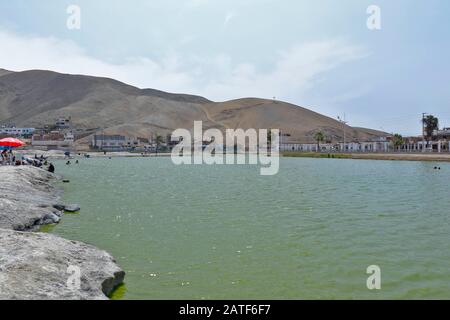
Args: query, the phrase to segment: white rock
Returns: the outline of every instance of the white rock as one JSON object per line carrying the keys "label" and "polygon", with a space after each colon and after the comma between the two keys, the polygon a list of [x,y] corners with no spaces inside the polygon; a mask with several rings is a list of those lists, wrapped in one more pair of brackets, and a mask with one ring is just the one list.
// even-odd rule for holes
{"label": "white rock", "polygon": [[[94,299],[107,299],[113,288],[122,282],[125,274],[116,264],[112,256],[106,252],[80,242],[66,240],[50,234],[12,231],[0,229],[0,300],[13,299],[27,300]],[[73,273],[68,273],[69,265],[80,269],[80,289],[66,284]]]}
{"label": "white rock", "polygon": [[[122,283],[125,273],[116,264],[112,256],[104,251],[80,242],[66,240],[53,235],[41,233],[23,232],[37,229],[39,225],[59,222],[62,212],[55,208],[54,204],[59,203],[58,191],[51,182],[56,176],[38,168],[25,166],[0,166],[0,300],[9,299],[105,299],[118,284]],[[68,284],[69,277],[74,275],[67,272],[69,267],[79,269],[81,273],[79,289]]]}

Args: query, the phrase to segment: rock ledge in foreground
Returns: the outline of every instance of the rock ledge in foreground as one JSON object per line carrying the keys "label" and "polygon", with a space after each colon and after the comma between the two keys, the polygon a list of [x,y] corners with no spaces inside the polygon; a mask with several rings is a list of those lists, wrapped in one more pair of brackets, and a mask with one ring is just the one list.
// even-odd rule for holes
{"label": "rock ledge in foreground", "polygon": [[[77,300],[81,299],[98,300],[105,300],[116,286],[123,282],[125,274],[116,264],[112,256],[106,252],[80,242],[67,240],[48,234],[22,232],[0,229],[0,300],[10,299],[31,300]],[[81,272],[81,290],[72,289],[66,284],[71,274],[68,270],[68,266],[74,266],[79,268]]]}
{"label": "rock ledge in foreground", "polygon": [[[58,223],[63,213],[64,205],[59,205],[59,190],[53,186],[52,181],[57,177],[41,169],[30,167],[0,166],[0,300],[9,299],[16,299],[25,300],[32,299],[47,300],[56,299],[60,300],[71,299],[105,299],[117,285],[123,282],[125,273],[117,266],[112,256],[106,252],[80,242],[66,240],[50,234],[21,232],[22,231],[36,231],[40,225]],[[78,267],[81,272],[81,290],[73,290],[66,284],[71,274],[67,272],[69,266]]]}
{"label": "rock ledge in foreground", "polygon": [[34,231],[38,229],[40,225],[52,223],[57,223],[62,213],[53,207],[53,204],[58,203],[60,191],[53,186],[51,182],[56,176],[44,170],[29,166],[0,166],[0,175],[1,179],[0,188],[0,228],[24,231]]}

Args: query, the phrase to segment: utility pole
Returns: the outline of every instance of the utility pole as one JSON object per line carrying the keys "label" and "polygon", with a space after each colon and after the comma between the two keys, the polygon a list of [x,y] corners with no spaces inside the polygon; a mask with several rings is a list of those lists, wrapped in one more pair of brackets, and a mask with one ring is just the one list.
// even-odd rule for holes
{"label": "utility pole", "polygon": [[[282,148],[283,146],[283,132],[280,128],[280,132],[279,135],[280,141],[278,141],[279,144]],[[272,150],[272,144],[270,147],[270,150]]]}
{"label": "utility pole", "polygon": [[344,119],[342,120],[339,115],[338,118],[337,116],[339,122],[341,122],[343,126],[343,147],[345,150],[346,140],[346,126],[348,122],[346,120],[346,115],[344,112]]}
{"label": "utility pole", "polygon": [[423,139],[422,152],[423,152],[427,151],[425,149],[425,141],[426,143],[425,138],[425,116],[428,114],[426,113],[422,113],[422,135]]}

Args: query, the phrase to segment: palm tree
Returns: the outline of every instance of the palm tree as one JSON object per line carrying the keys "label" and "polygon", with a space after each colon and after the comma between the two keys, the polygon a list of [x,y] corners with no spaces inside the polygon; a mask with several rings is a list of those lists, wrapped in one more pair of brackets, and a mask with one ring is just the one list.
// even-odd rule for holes
{"label": "palm tree", "polygon": [[401,146],[405,143],[405,140],[402,135],[399,134],[395,134],[393,137],[393,138],[392,142],[394,146],[394,150],[400,147]]}
{"label": "palm tree", "polygon": [[317,152],[321,151],[320,150],[320,143],[324,141],[325,139],[325,135],[320,131],[318,132],[314,135],[314,137],[317,143]]}
{"label": "palm tree", "polygon": [[267,130],[267,142],[270,146],[272,139],[272,129],[268,129],[270,130]]}
{"label": "palm tree", "polygon": [[437,118],[432,115],[429,115],[423,119],[424,131],[424,135],[427,142],[431,140],[433,136],[434,131],[437,130],[439,126],[439,122],[438,118]]}

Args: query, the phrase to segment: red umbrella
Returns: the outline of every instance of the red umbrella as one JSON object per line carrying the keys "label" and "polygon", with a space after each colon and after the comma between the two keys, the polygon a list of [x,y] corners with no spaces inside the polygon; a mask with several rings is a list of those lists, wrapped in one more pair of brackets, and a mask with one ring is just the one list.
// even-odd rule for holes
{"label": "red umbrella", "polygon": [[22,141],[18,139],[12,138],[5,138],[0,140],[0,146],[7,147],[21,147],[25,145],[26,144]]}

